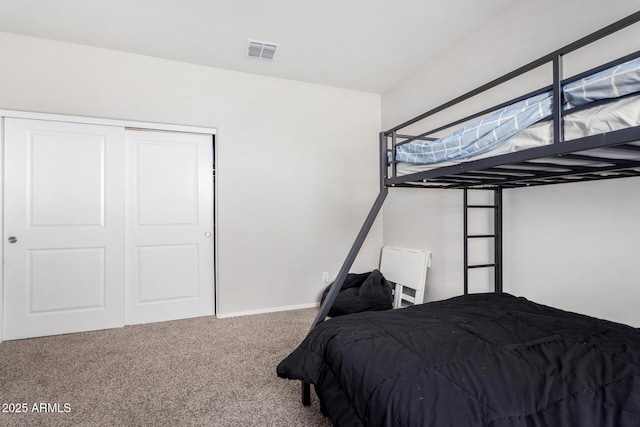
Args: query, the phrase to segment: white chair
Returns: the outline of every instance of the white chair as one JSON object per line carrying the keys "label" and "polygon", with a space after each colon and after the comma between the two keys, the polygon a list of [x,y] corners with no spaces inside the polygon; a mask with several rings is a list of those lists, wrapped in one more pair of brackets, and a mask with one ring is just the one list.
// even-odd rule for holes
{"label": "white chair", "polygon": [[431,266],[431,253],[427,251],[395,247],[391,246],[383,246],[380,263],[380,271],[387,280],[395,283],[393,308],[399,308],[404,307],[410,304],[420,304],[424,302],[425,289],[428,270]]}

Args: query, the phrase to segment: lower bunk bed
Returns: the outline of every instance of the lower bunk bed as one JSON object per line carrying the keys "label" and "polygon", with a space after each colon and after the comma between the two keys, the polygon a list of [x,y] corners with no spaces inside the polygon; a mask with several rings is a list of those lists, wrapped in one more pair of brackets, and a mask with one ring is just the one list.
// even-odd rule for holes
{"label": "lower bunk bed", "polygon": [[331,319],[315,327],[297,349],[278,365],[277,372],[280,377],[300,380],[314,384],[323,411],[336,426],[542,426],[619,427],[640,425],[640,330],[628,326],[556,309],[503,293],[472,294],[397,310],[352,314]]}

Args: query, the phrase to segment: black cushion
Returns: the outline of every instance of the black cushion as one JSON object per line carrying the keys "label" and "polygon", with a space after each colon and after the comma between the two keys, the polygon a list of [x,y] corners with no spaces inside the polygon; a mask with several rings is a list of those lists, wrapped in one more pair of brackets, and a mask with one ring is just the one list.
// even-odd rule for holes
{"label": "black cushion", "polygon": [[[333,304],[328,313],[328,316],[333,317],[348,314],[366,311],[375,311],[391,309],[393,300],[391,285],[377,269],[371,272],[358,274],[350,273],[348,274]],[[321,304],[325,300],[333,283],[324,290],[321,300]]]}

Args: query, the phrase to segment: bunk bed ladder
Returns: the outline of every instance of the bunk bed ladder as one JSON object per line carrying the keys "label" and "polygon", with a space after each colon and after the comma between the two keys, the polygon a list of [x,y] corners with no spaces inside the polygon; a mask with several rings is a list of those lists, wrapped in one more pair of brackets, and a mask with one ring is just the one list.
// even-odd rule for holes
{"label": "bunk bed ladder", "polygon": [[[469,269],[494,268],[494,292],[502,292],[502,188],[493,188],[494,200],[493,204],[469,204],[468,195],[469,189],[464,188],[463,193],[464,247],[464,294],[469,294]],[[469,239],[492,239],[494,243],[494,247],[493,262],[480,264],[469,264]],[[469,221],[469,217],[468,213],[470,209],[481,209],[493,211],[493,233],[487,234],[469,234],[468,229]]]}

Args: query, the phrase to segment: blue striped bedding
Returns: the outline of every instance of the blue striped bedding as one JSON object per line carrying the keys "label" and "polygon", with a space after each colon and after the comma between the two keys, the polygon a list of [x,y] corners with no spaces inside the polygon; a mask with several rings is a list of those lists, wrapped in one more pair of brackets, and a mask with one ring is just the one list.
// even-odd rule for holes
{"label": "blue striped bedding", "polygon": [[[436,141],[427,141],[417,140],[397,147],[395,160],[417,164],[434,164],[454,160],[463,159],[490,151],[501,145],[519,132],[551,115],[552,111],[552,92],[547,92],[508,106],[482,119],[469,124]],[[568,84],[563,87],[563,108],[567,109],[600,100],[616,98],[640,91],[640,57]]]}

